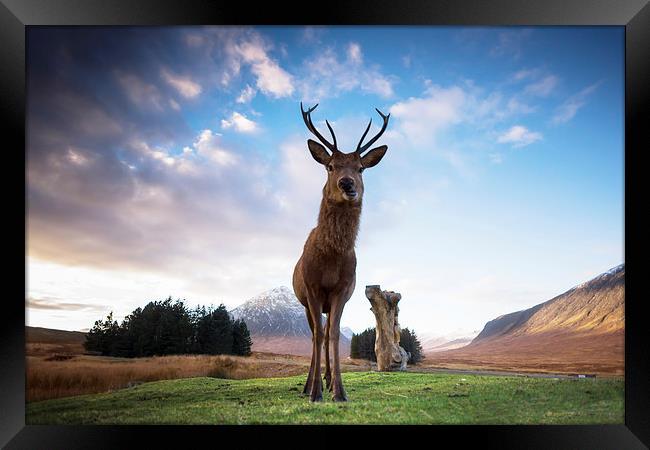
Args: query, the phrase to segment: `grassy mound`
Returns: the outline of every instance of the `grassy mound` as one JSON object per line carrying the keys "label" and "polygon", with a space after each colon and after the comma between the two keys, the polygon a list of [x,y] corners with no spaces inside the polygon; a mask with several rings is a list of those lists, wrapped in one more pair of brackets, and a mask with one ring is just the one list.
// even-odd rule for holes
{"label": "grassy mound", "polygon": [[26,407],[26,424],[33,424],[589,424],[624,423],[624,383],[622,379],[561,379],[410,373],[355,372],[342,374],[350,402],[334,403],[326,392],[324,402],[312,404],[301,393],[306,376],[239,380],[233,380],[204,377],[152,382],[104,394],[87,395],[29,403]]}

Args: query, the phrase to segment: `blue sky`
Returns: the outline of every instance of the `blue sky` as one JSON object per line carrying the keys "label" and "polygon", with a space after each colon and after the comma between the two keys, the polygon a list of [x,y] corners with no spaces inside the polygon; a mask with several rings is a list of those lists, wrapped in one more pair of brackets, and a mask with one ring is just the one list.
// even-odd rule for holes
{"label": "blue sky", "polygon": [[311,116],[322,131],[328,118],[344,151],[352,151],[371,116],[375,133],[380,122],[375,106],[392,117],[381,142],[390,147],[381,164],[365,172],[364,208],[357,247],[357,287],[341,321],[357,331],[374,324],[362,286],[373,283],[402,293],[401,323],[423,333],[444,334],[477,330],[496,316],[535,305],[624,261],[624,114],[624,32],[622,27],[336,27],[34,28],[28,34],[28,246],[27,324],[82,330],[112,309],[119,319],[147,301],[172,295],[192,303],[237,305],[260,292],[281,285],[291,286],[291,274],[309,230],[315,225],[325,172],[309,155],[298,102],[320,105]]}

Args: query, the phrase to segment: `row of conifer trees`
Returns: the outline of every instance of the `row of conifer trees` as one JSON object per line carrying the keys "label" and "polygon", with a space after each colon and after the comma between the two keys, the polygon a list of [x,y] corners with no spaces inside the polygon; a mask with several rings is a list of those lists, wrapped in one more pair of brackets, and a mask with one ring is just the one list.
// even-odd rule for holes
{"label": "row of conifer trees", "polygon": [[119,324],[113,318],[112,312],[103,320],[98,320],[86,336],[85,347],[87,351],[93,351],[107,356],[130,357],[139,357],[176,354],[230,354],[247,356],[251,354],[252,341],[246,323],[242,320],[233,320],[223,304],[216,308],[202,306],[189,310],[181,300],[173,301],[170,296],[167,300],[150,302],[143,308],[137,308]]}

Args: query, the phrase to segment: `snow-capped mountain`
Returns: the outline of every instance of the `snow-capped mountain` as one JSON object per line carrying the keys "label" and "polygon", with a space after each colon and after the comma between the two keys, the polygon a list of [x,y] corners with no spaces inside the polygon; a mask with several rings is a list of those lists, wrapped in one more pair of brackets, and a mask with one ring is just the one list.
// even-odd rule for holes
{"label": "snow-capped mountain", "polygon": [[252,298],[230,312],[235,319],[243,319],[252,335],[263,336],[303,336],[312,337],[306,317],[304,308],[291,290],[284,285],[264,292]]}
{"label": "snow-capped mountain", "polygon": [[[290,288],[282,286],[264,292],[252,298],[229,312],[234,318],[244,320],[251,334],[254,351],[304,355],[311,356],[312,344],[312,336],[305,313],[305,309]],[[348,327],[342,327],[339,345],[341,356],[349,355],[350,339],[352,332]]]}
{"label": "snow-capped mountain", "polygon": [[570,292],[574,290],[583,288],[589,285],[593,285],[605,282],[612,280],[615,275],[622,273],[624,278],[625,264],[623,263],[591,279],[576,286],[569,291]]}

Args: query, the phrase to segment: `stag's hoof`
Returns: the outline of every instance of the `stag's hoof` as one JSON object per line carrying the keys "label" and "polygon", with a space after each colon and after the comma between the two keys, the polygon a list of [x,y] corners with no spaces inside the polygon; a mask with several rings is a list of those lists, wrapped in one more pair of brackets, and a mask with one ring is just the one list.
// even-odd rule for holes
{"label": "stag's hoof", "polygon": [[334,395],[332,398],[334,402],[344,402],[348,401],[347,397],[345,394],[342,394],[338,395]]}
{"label": "stag's hoof", "polygon": [[315,395],[313,393],[310,397],[310,402],[321,402],[323,399],[322,394],[323,393]]}

